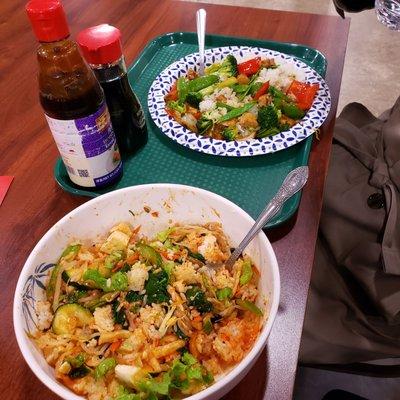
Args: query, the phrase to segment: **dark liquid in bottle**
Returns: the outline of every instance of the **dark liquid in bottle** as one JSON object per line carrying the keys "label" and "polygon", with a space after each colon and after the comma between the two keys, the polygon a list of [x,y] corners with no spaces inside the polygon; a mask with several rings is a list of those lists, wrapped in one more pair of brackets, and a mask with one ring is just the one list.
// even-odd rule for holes
{"label": "dark liquid in bottle", "polygon": [[62,98],[61,99],[53,97],[40,92],[39,96],[41,104],[47,115],[53,118],[64,120],[78,119],[94,113],[99,109],[102,103],[101,93],[100,93],[97,87],[92,87],[85,92],[80,94],[80,96],[75,98],[74,97]]}
{"label": "dark liquid in bottle", "polygon": [[54,43],[43,44],[38,52],[39,70],[39,96],[41,104],[47,115],[53,118],[62,120],[77,119],[87,116],[97,111],[101,106],[103,99],[103,94],[100,86],[96,80],[92,72],[83,60],[75,43],[69,40],[65,40]]}
{"label": "dark liquid in bottle", "polygon": [[129,155],[135,152],[147,142],[147,131],[142,110],[139,102],[135,95],[132,91],[128,79],[126,72],[118,78],[110,81],[100,81],[102,87],[104,91],[107,104],[110,113],[112,125],[114,129],[119,147],[123,155]]}

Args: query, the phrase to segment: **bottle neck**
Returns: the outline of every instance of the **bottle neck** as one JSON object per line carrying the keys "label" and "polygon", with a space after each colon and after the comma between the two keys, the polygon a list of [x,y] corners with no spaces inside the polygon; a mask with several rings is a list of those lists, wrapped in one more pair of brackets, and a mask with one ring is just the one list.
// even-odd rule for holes
{"label": "bottle neck", "polygon": [[106,82],[118,79],[124,76],[127,72],[124,56],[121,56],[121,58],[112,63],[106,64],[89,64],[96,76],[99,82]]}
{"label": "bottle neck", "polygon": [[42,46],[54,46],[61,45],[67,41],[70,41],[70,34],[68,34],[68,35],[62,38],[56,40],[48,41],[40,41],[39,39],[39,45]]}
{"label": "bottle neck", "polygon": [[60,41],[41,43],[37,52],[39,69],[38,78],[41,104],[48,115],[59,119],[72,119],[87,115],[97,110],[104,99],[103,92],[91,69],[82,57],[79,51],[77,44],[72,40],[67,38]]}

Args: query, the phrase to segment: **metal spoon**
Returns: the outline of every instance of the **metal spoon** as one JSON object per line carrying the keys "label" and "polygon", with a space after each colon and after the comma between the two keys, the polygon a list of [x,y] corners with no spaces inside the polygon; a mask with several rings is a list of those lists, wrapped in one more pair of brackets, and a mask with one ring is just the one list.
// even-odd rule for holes
{"label": "metal spoon", "polygon": [[235,262],[247,246],[271,218],[277,214],[281,209],[284,203],[302,188],[308,180],[308,166],[303,166],[295,169],[288,174],[278,192],[268,204],[257,219],[252,227],[240,244],[235,249],[225,264],[226,269],[230,270]]}
{"label": "metal spoon", "polygon": [[204,53],[205,43],[206,20],[206,11],[203,9],[199,9],[196,14],[196,19],[197,31],[199,51],[199,69],[198,71],[199,75],[204,75],[205,57]]}

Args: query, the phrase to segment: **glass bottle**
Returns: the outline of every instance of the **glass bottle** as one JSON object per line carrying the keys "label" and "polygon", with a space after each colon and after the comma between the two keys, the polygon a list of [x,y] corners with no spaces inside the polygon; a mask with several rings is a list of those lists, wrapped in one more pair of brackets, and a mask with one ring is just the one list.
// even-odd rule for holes
{"label": "glass bottle", "polygon": [[39,91],[40,102],[71,181],[82,187],[101,187],[115,182],[122,176],[122,162],[102,89],[91,70],[82,57],[76,43],[69,39],[69,31],[63,7],[59,0],[32,0],[27,4],[26,9],[35,34],[40,44],[37,51]]}
{"label": "glass bottle", "polygon": [[132,89],[128,80],[127,71],[121,45],[121,34],[119,29],[107,24],[100,25],[88,28],[78,34],[77,41],[85,58],[94,72],[104,91],[107,104],[111,116],[111,120],[116,136],[119,147],[123,156],[127,156],[133,154],[147,142],[147,130],[143,111],[139,101]]}

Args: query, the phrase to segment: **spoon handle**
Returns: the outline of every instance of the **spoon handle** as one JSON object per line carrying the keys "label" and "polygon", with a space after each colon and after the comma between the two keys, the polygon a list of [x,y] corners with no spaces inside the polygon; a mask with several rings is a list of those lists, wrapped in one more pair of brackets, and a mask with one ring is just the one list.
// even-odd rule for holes
{"label": "spoon handle", "polygon": [[197,34],[198,38],[199,52],[199,75],[204,75],[204,70],[205,58],[204,54],[205,44],[206,18],[206,11],[203,9],[199,9],[196,14]]}
{"label": "spoon handle", "polygon": [[251,229],[239,245],[233,252],[225,264],[225,266],[228,270],[231,269],[236,260],[251,241],[272,217],[274,217],[281,209],[284,203],[304,186],[308,178],[308,166],[303,166],[295,169],[288,174],[278,192],[268,204],[259,216]]}

